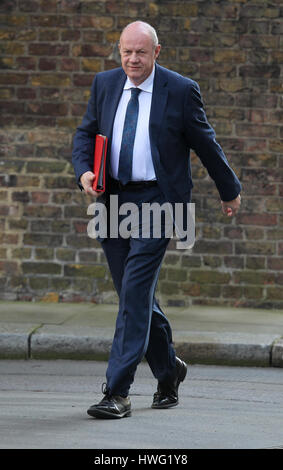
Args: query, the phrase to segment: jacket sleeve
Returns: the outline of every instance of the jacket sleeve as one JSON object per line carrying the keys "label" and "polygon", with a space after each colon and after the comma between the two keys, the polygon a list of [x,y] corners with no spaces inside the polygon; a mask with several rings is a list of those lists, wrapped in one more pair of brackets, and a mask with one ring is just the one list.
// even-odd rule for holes
{"label": "jacket sleeve", "polygon": [[234,172],[231,168],[223,151],[220,145],[217,143],[215,133],[208,121],[204,109],[198,84],[191,80],[187,89],[187,94],[184,105],[184,112],[186,135],[190,146],[196,153],[207,170],[211,178],[214,180],[222,201],[229,201],[235,199],[241,191],[241,185],[239,180]]}
{"label": "jacket sleeve", "polygon": [[88,103],[86,112],[83,118],[81,125],[77,128],[73,141],[72,162],[74,169],[76,181],[81,190],[83,189],[80,180],[81,175],[87,171],[93,171],[93,160],[95,136],[99,132],[98,128],[96,106],[96,93],[97,81],[95,77],[91,89],[91,95]]}

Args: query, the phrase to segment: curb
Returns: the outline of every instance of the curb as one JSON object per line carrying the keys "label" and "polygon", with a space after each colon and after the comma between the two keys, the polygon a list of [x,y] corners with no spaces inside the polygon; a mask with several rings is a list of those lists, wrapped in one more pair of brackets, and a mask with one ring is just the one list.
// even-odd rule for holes
{"label": "curb", "polygon": [[280,338],[274,342],[272,349],[272,366],[277,367],[283,367],[283,337]]}
{"label": "curb", "polygon": [[[208,332],[194,332],[189,338],[176,340],[174,344],[177,355],[192,364],[231,365],[240,366],[283,367],[283,337],[261,334],[255,335],[240,333],[223,333],[219,334]],[[29,332],[23,333],[4,332],[0,334],[0,359],[62,359],[85,360],[107,360],[111,349],[112,338],[104,336],[94,336],[62,334],[38,333],[38,327]]]}

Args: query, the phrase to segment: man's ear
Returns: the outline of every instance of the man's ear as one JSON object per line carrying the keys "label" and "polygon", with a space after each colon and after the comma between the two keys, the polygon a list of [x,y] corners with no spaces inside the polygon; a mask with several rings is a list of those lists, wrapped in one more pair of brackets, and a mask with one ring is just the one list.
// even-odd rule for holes
{"label": "man's ear", "polygon": [[160,44],[156,46],[155,51],[155,58],[156,60],[159,56],[161,48],[161,45]]}

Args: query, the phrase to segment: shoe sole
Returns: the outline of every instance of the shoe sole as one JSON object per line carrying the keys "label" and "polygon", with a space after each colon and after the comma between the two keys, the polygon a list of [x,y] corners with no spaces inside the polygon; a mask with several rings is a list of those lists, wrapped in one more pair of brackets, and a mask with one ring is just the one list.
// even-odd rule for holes
{"label": "shoe sole", "polygon": [[101,410],[97,409],[95,410],[87,410],[87,413],[89,416],[101,419],[117,419],[131,416],[131,410],[125,411],[124,413],[116,414]]}
{"label": "shoe sole", "polygon": [[178,405],[179,403],[179,401],[175,402],[177,403],[174,403],[166,405],[152,405],[151,408],[154,409],[166,409],[174,407]]}

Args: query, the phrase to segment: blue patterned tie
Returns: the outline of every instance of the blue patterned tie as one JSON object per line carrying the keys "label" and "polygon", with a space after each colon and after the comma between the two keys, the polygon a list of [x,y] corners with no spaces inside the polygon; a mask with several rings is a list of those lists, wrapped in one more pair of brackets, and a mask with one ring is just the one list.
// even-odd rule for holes
{"label": "blue patterned tie", "polygon": [[138,96],[142,89],[136,88],[131,88],[131,97],[128,103],[126,113],[124,124],[122,139],[119,158],[119,163],[118,178],[120,182],[124,185],[131,180],[132,172],[133,152],[136,129],[138,117],[139,105]]}

